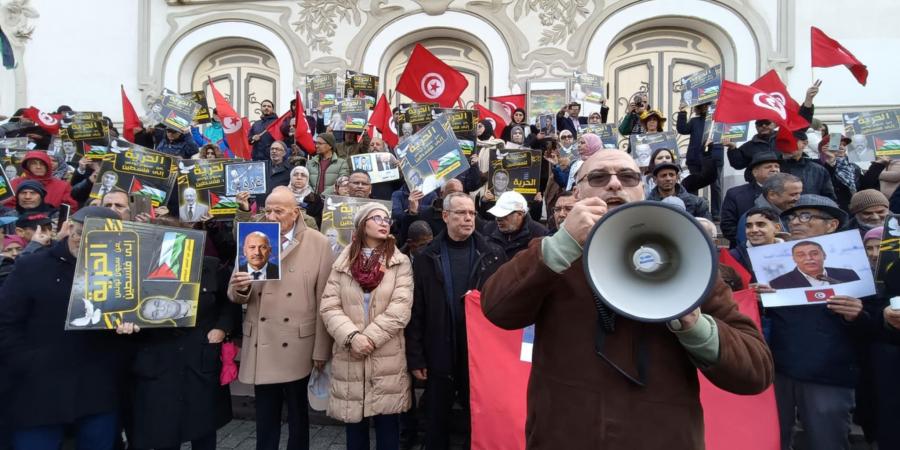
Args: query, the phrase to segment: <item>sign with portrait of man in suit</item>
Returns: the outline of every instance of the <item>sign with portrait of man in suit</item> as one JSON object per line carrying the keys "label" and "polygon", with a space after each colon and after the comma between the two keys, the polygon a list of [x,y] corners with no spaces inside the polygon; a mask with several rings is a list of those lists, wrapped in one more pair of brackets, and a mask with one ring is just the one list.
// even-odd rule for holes
{"label": "sign with portrait of man in suit", "polygon": [[238,271],[251,274],[254,280],[279,280],[281,276],[280,267],[281,245],[280,239],[281,235],[279,223],[261,222],[238,222],[237,227],[238,246],[239,250],[237,260]]}
{"label": "sign with portrait of man in suit", "polygon": [[833,295],[845,295],[860,298],[875,294],[874,278],[858,231],[852,230],[806,239],[749,248],[749,253],[758,282],[771,286],[777,292],[760,294],[764,307],[793,306],[823,302]]}

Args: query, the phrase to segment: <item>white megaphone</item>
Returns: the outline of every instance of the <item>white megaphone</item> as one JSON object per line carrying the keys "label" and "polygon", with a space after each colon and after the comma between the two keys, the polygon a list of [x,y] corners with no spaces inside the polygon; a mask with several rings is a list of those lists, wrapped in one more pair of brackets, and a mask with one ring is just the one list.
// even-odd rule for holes
{"label": "white megaphone", "polygon": [[704,301],[715,284],[717,273],[718,255],[715,247],[700,223],[681,209],[661,202],[641,201],[617,207],[599,220],[588,235],[584,248],[583,261],[586,277],[593,291],[601,301],[618,314],[640,322],[665,322],[684,316]]}

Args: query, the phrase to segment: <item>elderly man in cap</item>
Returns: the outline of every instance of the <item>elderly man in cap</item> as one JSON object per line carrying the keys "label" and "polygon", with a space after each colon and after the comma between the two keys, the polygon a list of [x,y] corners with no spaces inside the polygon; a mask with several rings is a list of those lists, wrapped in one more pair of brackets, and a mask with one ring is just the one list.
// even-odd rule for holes
{"label": "elderly man in cap", "polygon": [[[864,313],[860,299],[835,294],[822,303],[788,307],[768,308],[767,315],[771,320],[770,346],[774,358],[776,373],[775,387],[781,433],[782,449],[789,449],[794,441],[793,435],[795,418],[800,416],[808,449],[850,449],[849,440],[851,413],[854,407],[854,388],[858,382],[859,368],[855,337],[861,322],[857,319]],[[847,216],[831,199],[816,195],[803,195],[795,206],[782,212],[781,217],[789,224],[792,241],[801,241],[837,232],[846,222]]]}
{"label": "elderly man in cap", "polygon": [[[739,312],[727,285],[718,277],[701,307],[669,323],[643,323],[616,314],[596,302],[582,267],[582,248],[594,224],[611,209],[644,199],[642,176],[633,158],[623,151],[611,150],[597,153],[585,161],[575,188],[579,199],[556,235],[531,242],[528,248],[498,269],[485,285],[481,305],[487,318],[500,327],[512,330],[535,324],[534,355],[529,385],[526,431],[528,449],[572,449],[595,448],[624,449],[696,449],[704,446],[703,416],[699,400],[697,368],[715,385],[731,392],[752,395],[770,386],[773,375],[771,355],[754,323]],[[606,264],[624,264],[612,256]],[[599,341],[606,359],[597,355]]]}
{"label": "elderly man in cap", "polygon": [[736,245],[736,239],[738,228],[738,222],[745,212],[754,207],[755,200],[762,192],[763,183],[773,175],[780,172],[779,157],[773,152],[759,152],[754,154],[748,169],[752,173],[753,180],[745,184],[731,188],[727,191],[723,202],[720,226],[723,234],[731,243],[733,249]]}
{"label": "elderly man in cap", "polygon": [[487,211],[497,219],[487,224],[484,229],[484,234],[490,242],[504,249],[507,258],[511,258],[517,253],[526,248],[531,239],[545,236],[549,234],[547,228],[532,219],[529,214],[528,202],[520,193],[513,191],[508,191],[501,194],[494,206]]}
{"label": "elderly man in cap", "polygon": [[67,226],[67,236],[54,244],[49,250],[19,257],[12,272],[0,290],[0,358],[5,371],[9,372],[14,388],[6,399],[12,412],[13,444],[16,449],[56,449],[61,448],[66,428],[74,427],[77,449],[113,449],[118,429],[117,412],[124,351],[112,332],[68,332],[64,330],[84,221],[88,218],[118,219],[116,212],[100,207],[86,207],[73,215]]}
{"label": "elderly man in cap", "polygon": [[865,189],[855,193],[851,199],[849,206],[849,212],[852,217],[847,227],[849,229],[859,229],[861,235],[874,228],[883,226],[886,218],[891,212],[889,208],[889,202],[887,198],[881,191],[874,189]]}
{"label": "elderly man in cap", "polygon": [[668,197],[676,197],[682,200],[685,206],[685,210],[694,217],[701,217],[711,220],[709,206],[706,200],[701,198],[686,191],[678,181],[681,170],[680,166],[670,163],[663,163],[655,166],[652,172],[652,175],[656,185],[649,193],[647,200],[661,201]]}

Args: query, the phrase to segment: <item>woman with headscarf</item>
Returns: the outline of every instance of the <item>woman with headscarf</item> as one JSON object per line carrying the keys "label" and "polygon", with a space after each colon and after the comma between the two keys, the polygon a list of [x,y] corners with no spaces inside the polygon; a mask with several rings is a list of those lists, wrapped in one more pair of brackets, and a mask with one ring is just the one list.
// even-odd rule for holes
{"label": "woman with headscarf", "polygon": [[351,244],[342,251],[335,262],[321,300],[320,311],[325,327],[334,340],[330,396],[326,414],[346,424],[346,449],[351,450],[369,449],[370,418],[374,423],[377,449],[400,449],[400,414],[409,409],[411,402],[410,376],[407,369],[404,330],[411,317],[413,290],[413,279],[410,259],[396,248],[394,238],[390,233],[390,213],[384,205],[372,202],[361,206],[353,218],[354,233]]}
{"label": "woman with headscarf", "polygon": [[322,198],[314,192],[309,183],[309,172],[307,168],[303,166],[297,166],[292,169],[290,173],[290,181],[288,186],[294,195],[295,200],[300,207],[305,210],[306,214],[312,217],[316,220],[317,224],[321,225],[321,214],[323,206]]}
{"label": "woman with headscarf", "polygon": [[577,144],[578,158],[569,165],[568,170],[564,170],[558,165],[558,161],[551,161],[554,178],[563,190],[567,191],[571,190],[576,181],[577,172],[585,160],[603,148],[603,144],[601,138],[594,134],[587,133],[583,135],[578,139]]}
{"label": "woman with headscarf", "polygon": [[533,139],[531,138],[539,133],[536,127],[527,123],[527,116],[525,110],[518,107],[513,113],[510,123],[504,128],[501,134],[501,138],[505,141],[511,141],[511,135],[512,127],[519,126],[523,129],[526,141],[527,142]]}

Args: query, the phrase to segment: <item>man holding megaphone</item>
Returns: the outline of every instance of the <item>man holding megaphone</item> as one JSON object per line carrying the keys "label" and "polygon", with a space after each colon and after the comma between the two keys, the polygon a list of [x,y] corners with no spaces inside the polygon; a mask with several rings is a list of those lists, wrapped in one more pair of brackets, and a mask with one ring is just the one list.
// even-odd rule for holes
{"label": "man holding megaphone", "polygon": [[[640,171],[630,155],[618,150],[599,151],[584,162],[577,175],[575,189],[577,201],[555,236],[533,240],[527,249],[499,268],[483,287],[482,306],[486,317],[501,328],[516,329],[535,324],[533,362],[529,384],[526,432],[528,449],[695,449],[704,447],[703,414],[698,395],[697,368],[717,387],[739,394],[757,394],[771,385],[774,375],[772,356],[753,322],[739,312],[730,290],[718,275],[714,248],[697,223],[686,214],[655,202],[627,205],[645,199]],[[587,260],[584,270],[574,263]],[[633,247],[633,241],[650,242]]]}

